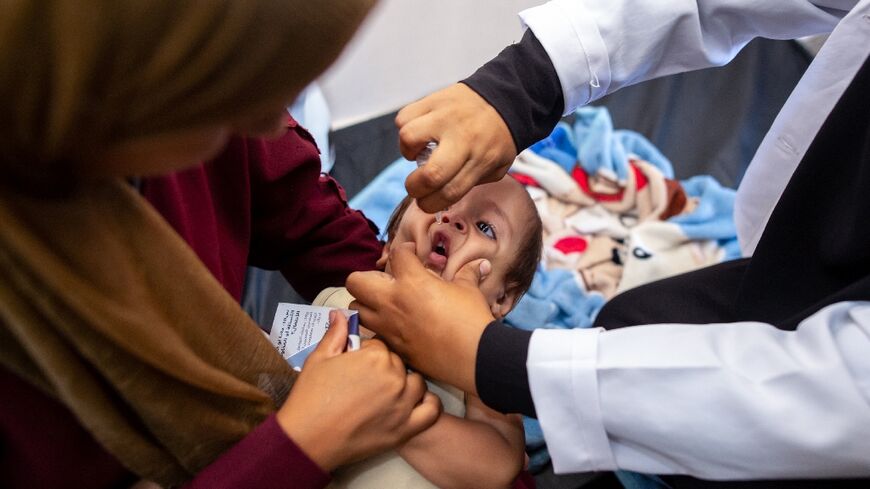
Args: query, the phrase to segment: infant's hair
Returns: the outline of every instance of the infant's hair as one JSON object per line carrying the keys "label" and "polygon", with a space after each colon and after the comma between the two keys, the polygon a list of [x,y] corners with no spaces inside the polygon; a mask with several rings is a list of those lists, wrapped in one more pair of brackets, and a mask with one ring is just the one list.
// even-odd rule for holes
{"label": "infant's hair", "polygon": [[[541,219],[534,202],[528,194],[524,191],[526,205],[532,220],[526,227],[525,236],[521,236],[521,244],[516,258],[511,264],[505,276],[505,293],[517,292],[515,302],[530,288],[538,264],[541,260],[543,244],[543,227]],[[386,226],[386,242],[392,241],[396,234],[400,221],[413,199],[410,195],[406,195],[393,211]],[[515,180],[516,185],[522,185]]]}

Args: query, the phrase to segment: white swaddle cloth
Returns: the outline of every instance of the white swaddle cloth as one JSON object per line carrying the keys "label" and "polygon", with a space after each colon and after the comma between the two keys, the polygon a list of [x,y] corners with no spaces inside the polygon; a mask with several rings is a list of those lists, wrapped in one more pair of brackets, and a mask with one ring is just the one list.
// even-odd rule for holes
{"label": "white swaddle cloth", "polygon": [[[392,450],[341,468],[333,472],[333,480],[328,488],[367,489],[400,489],[437,488],[422,476],[395,451]],[[443,383],[427,380],[428,389],[441,399],[444,412],[459,417],[465,417],[465,393],[457,388]],[[354,297],[343,287],[332,287],[323,290],[315,299],[312,305],[340,308],[348,308]]]}

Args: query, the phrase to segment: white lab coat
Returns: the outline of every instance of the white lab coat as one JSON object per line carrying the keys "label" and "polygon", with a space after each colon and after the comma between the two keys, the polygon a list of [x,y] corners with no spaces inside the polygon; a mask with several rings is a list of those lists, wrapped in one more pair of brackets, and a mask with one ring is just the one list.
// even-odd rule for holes
{"label": "white lab coat", "polygon": [[[843,302],[829,306],[803,321],[796,331],[782,331],[764,323],[736,323],[705,326],[670,324],[615,330],[536,330],[532,336],[527,364],[531,391],[556,472],[624,469],[657,474],[687,474],[710,479],[761,479],[844,477],[870,477],[870,302]],[[853,1],[759,0],[556,0],[520,13],[520,17],[542,42],[560,78],[568,113],[623,86],[664,75],[727,63],[753,37],[790,39],[834,30],[783,107],[744,176],[735,205],[735,219],[743,253],[750,256],[783,189],[833,106],[870,53],[870,0]]]}

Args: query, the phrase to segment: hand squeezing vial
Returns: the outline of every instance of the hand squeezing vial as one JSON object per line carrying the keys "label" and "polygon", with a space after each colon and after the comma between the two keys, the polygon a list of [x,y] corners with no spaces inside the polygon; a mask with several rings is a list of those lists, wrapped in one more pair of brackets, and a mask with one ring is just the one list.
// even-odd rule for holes
{"label": "hand squeezing vial", "polygon": [[[416,158],[416,163],[418,168],[426,164],[432,153],[435,149],[437,147],[437,143],[433,141],[429,141],[426,145],[418,154]],[[440,224],[442,223],[442,211],[437,211],[435,214],[436,221]]]}

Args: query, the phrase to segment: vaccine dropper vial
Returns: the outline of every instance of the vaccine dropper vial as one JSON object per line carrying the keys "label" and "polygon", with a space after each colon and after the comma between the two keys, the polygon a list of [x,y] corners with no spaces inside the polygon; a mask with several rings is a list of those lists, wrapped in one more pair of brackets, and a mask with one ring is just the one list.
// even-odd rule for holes
{"label": "vaccine dropper vial", "polygon": [[[432,153],[437,146],[437,142],[431,141],[426,144],[426,145],[418,154],[416,158],[416,163],[419,168],[426,164]],[[435,213],[436,222],[442,223],[442,210]]]}

